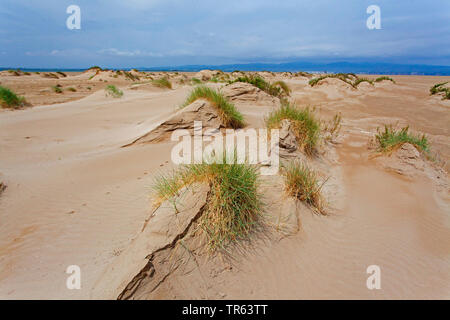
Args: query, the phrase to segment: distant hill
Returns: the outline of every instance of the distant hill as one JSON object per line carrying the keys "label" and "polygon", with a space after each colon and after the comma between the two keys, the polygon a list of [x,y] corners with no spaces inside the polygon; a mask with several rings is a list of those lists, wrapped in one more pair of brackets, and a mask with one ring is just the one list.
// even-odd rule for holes
{"label": "distant hill", "polygon": [[[417,64],[405,64],[361,62],[344,62],[322,63],[307,62],[295,61],[297,62],[277,63],[259,63],[237,64],[215,65],[193,65],[175,66],[153,67],[136,67],[136,69],[143,71],[190,71],[194,72],[206,69],[218,69],[227,72],[231,72],[236,70],[247,71],[270,71],[277,72],[288,71],[292,72],[303,71],[316,72],[339,73],[379,74],[402,75],[441,75],[450,76],[450,66],[444,66]],[[45,72],[54,71],[83,71],[87,69],[76,69],[62,68],[58,69],[38,68],[33,69],[25,68],[20,68],[21,70],[30,72],[37,71]],[[17,69],[16,67],[13,68],[0,68],[0,70]],[[112,69],[133,69],[131,68],[109,68]]]}
{"label": "distant hill", "polygon": [[345,62],[323,63],[299,62],[289,62],[287,63],[272,64],[266,63],[232,64],[222,65],[191,65],[171,67],[139,68],[139,70],[152,71],[198,71],[204,69],[219,69],[226,72],[230,72],[235,70],[250,71],[260,71],[264,70],[276,72],[285,71],[289,71],[293,72],[300,71],[310,71],[334,73],[342,72],[347,73],[351,72],[355,73],[378,74],[392,74],[419,75],[450,75],[450,66],[438,66],[430,65],[408,64],[376,63],[357,63]]}

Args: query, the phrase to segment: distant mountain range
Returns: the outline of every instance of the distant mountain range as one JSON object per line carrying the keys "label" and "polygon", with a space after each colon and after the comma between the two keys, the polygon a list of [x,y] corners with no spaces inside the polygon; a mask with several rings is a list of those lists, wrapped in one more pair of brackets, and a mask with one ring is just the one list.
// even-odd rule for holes
{"label": "distant mountain range", "polygon": [[287,71],[294,72],[303,71],[316,72],[339,73],[339,72],[346,73],[384,74],[427,75],[450,75],[450,66],[423,65],[417,64],[404,64],[382,63],[357,63],[345,62],[323,63],[301,62],[290,62],[277,64],[263,63],[236,64],[218,65],[191,65],[172,67],[138,68],[139,70],[150,71],[198,71],[204,69],[219,69],[225,72],[231,72],[236,70],[249,71],[264,71],[262,70],[277,72]]}
{"label": "distant mountain range", "polygon": [[[136,69],[143,71],[189,71],[194,72],[206,69],[218,69],[228,73],[236,70],[247,71],[267,71],[280,72],[285,71],[296,72],[300,71],[328,73],[346,73],[371,74],[410,75],[450,75],[450,66],[427,65],[419,64],[405,64],[383,63],[368,63],[360,62],[356,63],[350,62],[317,63],[313,62],[289,62],[285,63],[257,63],[237,64],[215,65],[192,65],[176,66],[154,67],[136,67]],[[76,69],[62,68],[58,69],[42,68],[29,69],[25,68],[20,69],[24,71],[39,71],[43,72],[48,71],[82,71],[86,69]],[[0,70],[16,69],[18,68],[0,68]]]}

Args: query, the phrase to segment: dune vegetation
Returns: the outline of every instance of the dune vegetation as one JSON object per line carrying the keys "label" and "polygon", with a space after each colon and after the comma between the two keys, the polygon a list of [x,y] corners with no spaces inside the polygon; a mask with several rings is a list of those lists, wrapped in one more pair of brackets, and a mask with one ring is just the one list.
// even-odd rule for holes
{"label": "dune vegetation", "polygon": [[382,76],[375,79],[370,79],[362,77],[361,78],[356,75],[357,74],[351,73],[338,73],[336,74],[328,74],[320,76],[316,78],[314,78],[309,81],[309,85],[312,87],[316,86],[320,81],[329,78],[335,78],[340,80],[350,85],[354,88],[356,89],[361,82],[366,82],[372,85],[376,82],[380,82],[386,80],[388,80],[394,83],[396,82],[391,78],[386,76]]}
{"label": "dune vegetation", "polygon": [[238,111],[234,105],[225,98],[222,94],[211,88],[204,86],[198,86],[191,91],[183,106],[184,107],[192,103],[198,99],[204,99],[212,103],[216,108],[221,119],[223,124],[227,127],[235,128],[235,129],[244,127],[245,126],[243,115]]}
{"label": "dune vegetation", "polygon": [[294,75],[297,76],[301,76],[310,78],[312,75],[312,74],[307,72],[301,71],[298,72]]}
{"label": "dune vegetation", "polygon": [[21,73],[20,69],[14,70],[10,69],[12,70],[8,70],[8,72],[16,76],[20,76],[21,74]]}
{"label": "dune vegetation", "polygon": [[390,152],[395,150],[400,147],[405,143],[409,143],[415,146],[418,151],[428,153],[430,151],[427,137],[424,134],[420,135],[414,135],[409,132],[409,126],[400,129],[396,129],[391,126],[385,125],[384,130],[377,129],[377,133],[374,137],[378,147],[378,151],[383,152]]}
{"label": "dune vegetation", "polygon": [[56,85],[51,87],[54,92],[57,93],[62,93],[63,91],[61,87],[59,86],[61,85]]}
{"label": "dune vegetation", "polygon": [[164,76],[164,78],[152,80],[152,84],[158,87],[163,88],[172,89],[172,85],[170,81],[166,78]]}
{"label": "dune vegetation", "polygon": [[56,75],[58,74],[53,73],[49,72],[51,73],[45,73],[44,72],[43,77],[48,78],[54,79],[58,79],[60,78]]}
{"label": "dune vegetation", "polygon": [[246,76],[239,77],[233,81],[229,81],[230,84],[237,82],[244,82],[249,83],[269,94],[276,97],[280,98],[284,98],[290,95],[291,91],[287,84],[283,81],[278,81],[271,84],[265,80],[261,77],[256,75],[244,75]]}
{"label": "dune vegetation", "polygon": [[281,167],[281,173],[284,178],[285,191],[286,191],[288,195],[306,203],[318,212],[324,214],[324,203],[321,190],[324,183],[320,184],[319,183],[318,177],[316,172],[308,167],[305,163],[297,161],[292,161],[284,165]]}
{"label": "dune vegetation", "polygon": [[352,84],[353,87],[357,88],[359,84],[363,83],[361,82],[366,82],[370,84],[371,85],[375,84],[374,83],[374,80],[373,80],[366,78],[359,78],[359,77],[355,79]]}
{"label": "dune vegetation", "polygon": [[136,75],[134,75],[130,72],[126,71],[122,71],[122,72],[126,79],[128,79],[132,81],[139,81],[140,79],[140,77]]}
{"label": "dune vegetation", "polygon": [[443,100],[448,99],[450,99],[450,88],[446,87],[443,87],[449,82],[442,82],[444,83],[440,83],[436,84],[430,88],[430,95],[434,95],[439,93],[443,93]]}
{"label": "dune vegetation", "polygon": [[377,78],[373,81],[377,82],[386,81],[384,80],[389,81],[390,81],[395,84],[396,83],[395,80],[390,77],[386,76],[382,76]]}
{"label": "dune vegetation", "polygon": [[115,86],[113,85],[108,85],[105,89],[106,94],[107,96],[111,96],[115,98],[119,98],[123,96],[123,91],[122,91]]}
{"label": "dune vegetation", "polygon": [[8,108],[18,108],[26,105],[26,102],[24,97],[19,96],[13,92],[13,91],[8,88],[1,86],[0,87],[0,103],[1,107]]}
{"label": "dune vegetation", "polygon": [[342,117],[341,113],[340,113],[335,114],[335,115],[331,121],[323,121],[321,122],[322,126],[322,131],[327,134],[324,138],[328,141],[334,141],[338,136],[340,132],[341,127]]}
{"label": "dune vegetation", "polygon": [[203,82],[199,79],[194,77],[192,79],[191,77],[191,82],[194,84],[200,84]]}
{"label": "dune vegetation", "polygon": [[[160,176],[155,179],[153,187],[157,204],[175,197],[185,187],[197,183],[207,183],[210,187],[206,205],[197,225],[207,234],[208,247],[213,251],[217,249],[223,249],[229,244],[236,240],[242,239],[249,235],[261,215],[261,196],[258,191],[258,172],[256,167],[248,164],[237,164],[234,152],[234,162],[226,161],[229,155],[224,154],[223,164],[214,163],[210,164],[205,163],[182,166],[167,176]],[[173,202],[176,211],[176,204]]]}
{"label": "dune vegetation", "polygon": [[0,196],[5,189],[6,189],[6,185],[2,182],[0,180]]}
{"label": "dune vegetation", "polygon": [[279,109],[272,111],[265,120],[268,129],[276,129],[280,128],[281,121],[285,119],[290,120],[294,127],[294,133],[300,146],[306,153],[310,154],[314,153],[318,145],[321,133],[321,128],[320,121],[315,117],[314,110],[308,107],[300,108],[287,102],[284,102]]}
{"label": "dune vegetation", "polygon": [[327,78],[335,78],[340,80],[352,86],[353,86],[353,82],[357,77],[355,74],[351,73],[339,73],[335,74],[326,74],[310,80],[309,83],[310,86],[313,87],[318,84],[321,80],[323,80]]}

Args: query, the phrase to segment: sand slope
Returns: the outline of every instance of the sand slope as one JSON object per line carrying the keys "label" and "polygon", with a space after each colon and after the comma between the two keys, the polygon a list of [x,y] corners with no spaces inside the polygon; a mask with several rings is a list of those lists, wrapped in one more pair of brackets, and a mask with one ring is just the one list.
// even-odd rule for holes
{"label": "sand slope", "polygon": [[[324,84],[317,88],[310,88],[305,79],[290,79],[288,74],[284,78],[293,90],[292,97],[301,105],[315,105],[323,118],[330,118],[338,111],[342,113],[343,121],[342,137],[336,147],[336,160],[326,165],[331,177],[328,193],[334,209],[329,216],[316,215],[299,207],[299,231],[286,237],[255,239],[246,250],[236,253],[233,260],[211,260],[199,255],[200,268],[189,264],[172,274],[150,296],[140,294],[140,298],[325,298],[450,298],[450,199],[448,186],[421,174],[406,176],[387,169],[383,157],[371,158],[367,143],[378,125],[395,123],[406,124],[428,135],[433,146],[445,161],[450,159],[450,104],[429,96],[428,88],[435,83],[449,81],[448,77],[395,76],[398,85],[385,84],[366,90],[341,90],[332,84]],[[121,254],[129,252],[133,239],[138,239],[152,212],[149,199],[152,176],[170,167],[171,143],[143,144],[128,148],[121,147],[150,131],[173,116],[191,89],[186,85],[172,90],[131,90],[123,86],[124,95],[121,99],[106,98],[103,89],[76,101],[15,111],[0,111],[0,179],[7,187],[0,196],[0,297],[5,299],[112,298],[117,291],[116,284],[104,280],[106,272],[119,263]],[[264,117],[274,106],[255,106],[248,102],[236,105],[252,127],[262,127]],[[366,285],[366,267],[372,264],[380,265],[382,272],[382,290],[367,290]],[[68,265],[80,265],[82,274],[82,290],[68,290],[65,285]],[[145,249],[133,258],[145,264]],[[127,273],[131,276],[139,268],[134,264]]]}

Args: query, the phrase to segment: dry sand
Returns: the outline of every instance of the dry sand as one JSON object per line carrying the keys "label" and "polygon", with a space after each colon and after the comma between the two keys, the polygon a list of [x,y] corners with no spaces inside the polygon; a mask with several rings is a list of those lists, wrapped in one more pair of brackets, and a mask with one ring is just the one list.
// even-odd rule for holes
{"label": "dry sand", "polygon": [[[378,299],[450,298],[450,197],[446,173],[430,167],[425,169],[410,168],[407,174],[396,171],[385,157],[372,158],[368,142],[379,125],[398,123],[427,134],[434,150],[438,151],[443,162],[450,159],[450,103],[428,94],[429,88],[436,83],[449,81],[450,77],[393,76],[397,84],[385,82],[356,90],[331,81],[313,88],[307,86],[308,78],[268,73],[271,82],[282,78],[293,90],[292,97],[300,105],[315,105],[321,117],[330,119],[336,112],[342,112],[343,122],[342,134],[325,161],[316,163],[332,177],[325,188],[333,209],[328,216],[315,215],[305,207],[298,207],[298,231],[282,237],[276,236],[258,237],[233,254],[233,259],[200,255],[165,276],[155,290],[151,283],[144,283],[132,298],[297,299],[373,298]],[[132,85],[132,81],[107,76],[108,82],[92,79],[92,74],[69,74],[63,79],[47,79],[37,75],[16,77],[4,74],[0,75],[0,82],[25,96],[35,106],[21,110],[0,110],[0,180],[8,186],[0,195],[0,299],[115,298],[146,263],[147,247],[142,243],[144,226],[151,214],[150,188],[154,175],[171,168],[170,153],[173,143],[167,142],[123,146],[144,135],[174,115],[192,87],[176,82],[173,90],[161,89],[148,84]],[[251,127],[262,127],[264,116],[277,106],[266,98],[253,105],[247,98],[236,98],[235,104],[244,115]],[[373,264],[380,265],[382,273],[382,290],[366,289],[366,268]],[[70,265],[81,266],[82,290],[67,290],[65,269]],[[125,92],[119,100],[105,96],[103,88],[112,82]],[[64,87],[77,86],[77,92],[59,94],[44,90],[57,83]],[[164,256],[158,260],[164,268]],[[157,79],[165,74],[153,74]]]}

